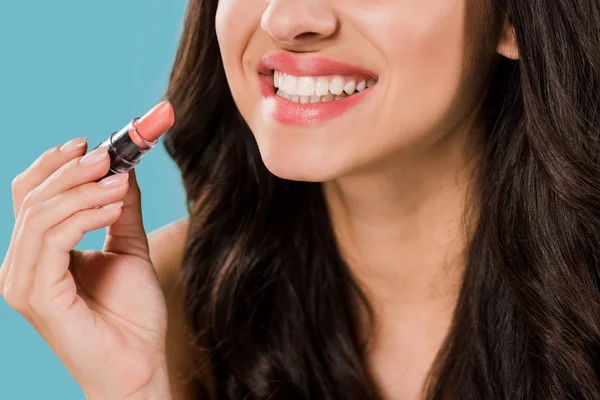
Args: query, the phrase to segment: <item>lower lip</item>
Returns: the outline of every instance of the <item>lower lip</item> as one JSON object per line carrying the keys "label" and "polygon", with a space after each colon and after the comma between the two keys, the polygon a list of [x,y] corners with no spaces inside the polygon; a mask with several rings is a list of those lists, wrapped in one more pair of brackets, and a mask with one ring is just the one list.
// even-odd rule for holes
{"label": "lower lip", "polygon": [[339,100],[304,104],[293,102],[275,94],[273,87],[273,81],[272,76],[264,75],[260,75],[260,80],[261,92],[265,98],[267,111],[274,119],[283,124],[300,125],[307,125],[323,123],[342,114],[363,100],[370,91],[370,87],[364,90]]}

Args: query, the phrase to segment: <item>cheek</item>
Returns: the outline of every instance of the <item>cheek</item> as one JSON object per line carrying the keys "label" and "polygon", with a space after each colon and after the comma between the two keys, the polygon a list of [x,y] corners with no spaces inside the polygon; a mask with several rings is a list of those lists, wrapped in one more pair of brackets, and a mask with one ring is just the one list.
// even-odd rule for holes
{"label": "cheek", "polygon": [[254,73],[248,66],[251,61],[250,57],[257,54],[254,48],[256,45],[253,39],[256,35],[256,31],[260,28],[260,20],[265,8],[261,1],[254,0],[219,0],[215,21],[215,27],[225,74],[234,100],[239,110],[247,120],[250,115],[249,106],[257,101],[252,101],[248,83],[257,78]]}
{"label": "cheek", "polygon": [[376,9],[370,12],[378,12],[378,16],[372,15],[364,19],[377,21],[377,28],[372,28],[373,33],[377,32],[377,37],[373,37],[372,41],[384,58],[388,69],[386,73],[386,99],[380,112],[389,117],[380,119],[387,125],[381,128],[386,131],[392,129],[403,134],[403,140],[421,140],[420,136],[439,127],[446,122],[448,113],[455,111],[454,106],[464,90],[462,86],[465,55],[465,3],[457,0],[431,0],[409,1],[399,1],[390,11],[390,2],[386,3],[386,13]]}
{"label": "cheek", "polygon": [[263,6],[257,0],[220,0],[218,4],[215,21],[215,28],[220,50],[224,65],[224,69],[228,76],[232,74],[232,79],[235,79],[235,72],[242,72],[239,68],[241,67],[247,46],[256,29],[260,27],[260,21]]}

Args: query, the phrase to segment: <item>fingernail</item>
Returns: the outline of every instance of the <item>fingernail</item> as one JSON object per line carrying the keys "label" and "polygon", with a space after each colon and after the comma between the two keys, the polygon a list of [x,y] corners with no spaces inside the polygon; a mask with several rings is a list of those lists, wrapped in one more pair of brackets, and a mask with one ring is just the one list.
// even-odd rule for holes
{"label": "fingernail", "polygon": [[123,201],[118,201],[113,203],[112,203],[102,206],[101,208],[109,210],[114,210],[122,207],[124,203]]}
{"label": "fingernail", "polygon": [[96,163],[101,161],[107,157],[107,152],[108,148],[106,146],[102,146],[85,155],[81,160],[81,163],[86,165]]}
{"label": "fingernail", "polygon": [[99,182],[97,183],[102,187],[113,187],[118,186],[125,183],[128,179],[130,174],[126,173],[117,173],[119,174],[111,175],[103,179]]}
{"label": "fingernail", "polygon": [[72,152],[83,147],[87,142],[88,138],[86,137],[81,137],[70,140],[66,143],[60,147],[60,151],[65,153]]}

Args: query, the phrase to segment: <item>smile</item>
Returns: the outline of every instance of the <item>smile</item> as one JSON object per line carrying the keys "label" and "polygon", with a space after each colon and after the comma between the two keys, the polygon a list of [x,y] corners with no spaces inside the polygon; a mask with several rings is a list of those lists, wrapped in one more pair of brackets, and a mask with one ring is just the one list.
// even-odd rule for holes
{"label": "smile", "polygon": [[265,100],[262,105],[265,113],[281,123],[290,124],[318,124],[333,118],[345,112],[363,100],[377,85],[378,79],[375,73],[358,67],[309,54],[294,54],[283,52],[272,52],[265,55],[260,62],[258,69],[261,91]]}
{"label": "smile", "polygon": [[376,83],[374,79],[368,76],[330,76],[326,77],[294,76],[275,70],[273,80],[276,91],[276,95],[291,101],[302,104],[322,102],[340,100],[360,92],[372,86]]}

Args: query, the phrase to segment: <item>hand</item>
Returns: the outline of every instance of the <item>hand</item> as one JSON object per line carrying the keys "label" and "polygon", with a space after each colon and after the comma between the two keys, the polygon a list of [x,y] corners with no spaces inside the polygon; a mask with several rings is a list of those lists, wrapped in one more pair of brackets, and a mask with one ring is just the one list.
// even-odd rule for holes
{"label": "hand", "polygon": [[[146,399],[170,397],[166,375],[165,341],[166,333],[166,305],[157,277],[149,256],[148,240],[143,226],[141,211],[141,196],[134,171],[108,177],[104,181],[118,184],[106,187],[95,181],[106,174],[110,164],[105,148],[100,148],[83,157],[87,149],[86,138],[77,138],[65,145],[63,150],[58,146],[47,151],[13,180],[12,187],[15,223],[10,245],[0,269],[0,293],[9,305],[25,317],[53,349],[88,397],[114,400],[138,397]],[[107,234],[102,251],[78,251],[73,249],[86,233],[107,226]]]}

